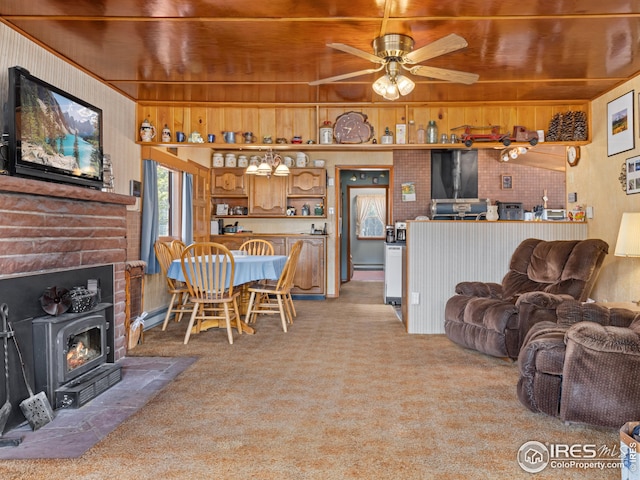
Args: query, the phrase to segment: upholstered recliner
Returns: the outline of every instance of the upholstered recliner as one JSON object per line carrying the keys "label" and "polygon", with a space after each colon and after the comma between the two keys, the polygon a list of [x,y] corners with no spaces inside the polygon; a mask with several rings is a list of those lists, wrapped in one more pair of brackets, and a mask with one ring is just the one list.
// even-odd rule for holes
{"label": "upholstered recliner", "polygon": [[526,239],[518,246],[511,258],[509,272],[504,276],[502,283],[462,282],[455,287],[456,294],[447,301],[445,309],[445,332],[450,339],[460,345],[494,356],[516,359],[528,330],[536,323],[555,318],[555,308],[563,301],[569,299],[585,301],[591,291],[608,250],[608,244],[600,239],[544,241],[537,239]]}
{"label": "upholstered recliner", "polygon": [[640,419],[640,383],[637,376],[640,371],[640,313],[622,308],[609,309],[598,304],[567,301],[557,307],[557,321],[543,321],[532,327],[525,340],[518,359],[520,374],[517,390],[520,401],[532,411],[558,417],[564,421],[619,428],[626,422]]}

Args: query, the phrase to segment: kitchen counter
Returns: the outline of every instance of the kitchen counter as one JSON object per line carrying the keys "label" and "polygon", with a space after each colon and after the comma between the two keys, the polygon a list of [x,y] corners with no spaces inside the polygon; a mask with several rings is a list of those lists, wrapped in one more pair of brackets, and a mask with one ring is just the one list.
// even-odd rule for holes
{"label": "kitchen counter", "polygon": [[440,221],[407,221],[406,270],[405,274],[406,286],[403,290],[402,314],[408,333],[444,333],[444,310],[447,299],[454,295],[456,284],[463,281],[501,282],[507,271],[512,254],[518,245],[527,238],[538,238],[544,240],[578,240],[587,238],[587,222],[547,221]]}

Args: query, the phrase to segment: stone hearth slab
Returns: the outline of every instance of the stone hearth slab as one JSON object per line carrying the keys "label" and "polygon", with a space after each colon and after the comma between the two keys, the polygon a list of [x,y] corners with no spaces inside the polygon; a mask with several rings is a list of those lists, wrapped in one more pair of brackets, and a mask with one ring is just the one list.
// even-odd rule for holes
{"label": "stone hearth slab", "polygon": [[60,409],[55,411],[56,416],[53,421],[36,431],[32,431],[30,426],[26,423],[6,433],[2,440],[23,439],[18,446],[5,446],[0,449],[0,459],[71,458],[79,457],[104,438],[127,419],[141,408],[176,377],[196,361],[195,357],[126,357],[118,362],[122,367],[122,380],[80,408],[76,409]]}

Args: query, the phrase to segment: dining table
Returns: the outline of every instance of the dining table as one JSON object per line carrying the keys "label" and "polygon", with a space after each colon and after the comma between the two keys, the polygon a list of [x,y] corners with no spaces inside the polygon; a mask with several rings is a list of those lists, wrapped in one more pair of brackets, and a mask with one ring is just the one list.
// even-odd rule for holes
{"label": "dining table", "polygon": [[[238,306],[241,315],[246,314],[249,297],[248,286],[253,282],[264,280],[278,280],[285,266],[288,257],[285,255],[248,255],[244,252],[233,252],[234,268],[233,287],[240,287],[240,301]],[[186,282],[181,259],[174,259],[170,265],[167,274],[168,277],[182,282]],[[216,327],[227,327],[216,320],[202,322],[200,329],[201,331]],[[254,329],[248,325],[240,318],[239,319],[243,332],[251,334],[255,333]]]}

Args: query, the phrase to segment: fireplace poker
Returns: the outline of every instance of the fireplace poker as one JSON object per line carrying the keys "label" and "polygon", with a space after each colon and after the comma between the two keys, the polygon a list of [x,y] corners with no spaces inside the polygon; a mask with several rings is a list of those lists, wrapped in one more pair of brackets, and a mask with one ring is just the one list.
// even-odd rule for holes
{"label": "fireplace poker", "polygon": [[21,352],[14,334],[10,323],[6,322],[12,337],[19,357],[23,376],[29,395],[29,397],[20,403],[20,407],[24,415],[31,427],[34,431],[51,422],[54,418],[54,412],[44,391],[34,395],[26,376],[26,370]]}
{"label": "fireplace poker", "polygon": [[2,330],[0,333],[3,339],[4,357],[5,388],[6,400],[0,410],[0,436],[1,436],[10,415],[12,408],[10,400],[9,370],[8,359],[8,341],[9,333],[7,321],[8,311],[8,307],[4,302],[0,307],[0,315],[2,322]]}

